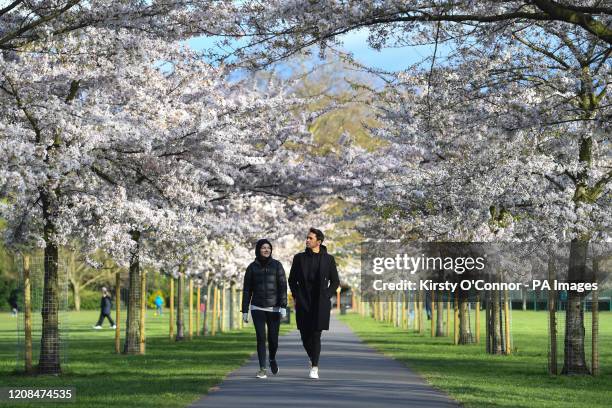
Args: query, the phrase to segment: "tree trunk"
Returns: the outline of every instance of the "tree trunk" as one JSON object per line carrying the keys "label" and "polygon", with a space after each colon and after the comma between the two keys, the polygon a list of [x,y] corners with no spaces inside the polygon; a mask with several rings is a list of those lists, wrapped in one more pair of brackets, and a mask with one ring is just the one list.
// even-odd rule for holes
{"label": "tree trunk", "polygon": [[491,336],[492,341],[491,348],[491,354],[501,354],[503,353],[500,315],[501,311],[500,304],[500,295],[499,291],[495,290],[492,292],[491,325]]}
{"label": "tree trunk", "polygon": [[184,267],[182,264],[179,268],[179,275],[177,289],[177,315],[176,319],[177,331],[175,341],[181,341],[185,339],[184,332],[184,271]]}
{"label": "tree trunk", "polygon": [[491,291],[486,291],[486,306],[485,321],[486,349],[486,353],[492,354],[492,296]]}
{"label": "tree trunk", "polygon": [[447,316],[446,321],[445,336],[449,337],[450,333],[450,314],[451,302],[452,292],[449,290],[447,293],[448,296],[446,304],[446,314]]}
{"label": "tree trunk", "polygon": [[206,285],[206,294],[205,309],[203,319],[203,326],[202,331],[203,335],[207,335],[208,333],[209,328],[208,323],[208,318],[210,315],[209,311],[211,306],[212,288],[211,282],[207,282]]}
{"label": "tree trunk", "polygon": [[53,241],[53,236],[56,230],[55,226],[51,220],[52,215],[48,196],[41,192],[41,200],[43,209],[44,229],[44,238],[46,245],[44,249],[44,282],[42,312],[42,326],[41,345],[38,368],[38,372],[42,374],[61,374],[60,357],[59,316],[59,293],[58,270],[58,247]]}
{"label": "tree trunk", "polygon": [[[586,364],[584,344],[585,337],[584,318],[584,312],[582,307],[583,293],[573,290],[569,290],[566,316],[564,354],[564,365],[562,373],[567,375],[578,374],[588,374],[589,370]],[[574,283],[584,282],[588,244],[586,241],[573,240],[570,245],[570,253],[568,283]]]}
{"label": "tree trunk", "polygon": [[477,293],[476,297],[475,312],[475,330],[476,334],[475,337],[475,341],[476,343],[480,343],[480,320],[481,302],[480,293]]}
{"label": "tree trunk", "polygon": [[146,291],[146,271],[141,274],[140,286],[141,284],[140,295],[140,319],[139,336],[139,340],[140,354],[145,354],[145,328],[146,306],[146,298],[147,300]]}
{"label": "tree trunk", "polygon": [[115,291],[115,295],[116,319],[115,323],[116,327],[115,332],[115,349],[116,353],[120,354],[120,320],[121,322],[120,316],[121,300],[120,296],[121,282],[120,272],[116,272]]}
{"label": "tree trunk", "polygon": [[459,293],[459,332],[459,344],[469,344],[473,343],[473,338],[470,326],[468,292],[461,290]]}
{"label": "tree trunk", "polygon": [[235,304],[236,300],[235,283],[234,281],[231,281],[230,286],[230,309],[229,313],[230,319],[229,323],[230,329],[231,330],[235,329]]}
{"label": "tree trunk", "polygon": [[558,374],[557,358],[557,334],[556,311],[556,292],[554,288],[554,282],[556,278],[556,272],[553,258],[549,258],[548,263],[548,280],[551,288],[549,291],[549,345],[550,352],[549,361],[549,374],[556,375]]}
{"label": "tree trunk", "polygon": [[455,291],[454,296],[453,309],[454,311],[453,316],[454,330],[453,335],[454,333],[454,339],[453,343],[456,345],[459,344],[459,325],[460,327],[459,320],[459,298],[458,291]]}
{"label": "tree trunk", "polygon": [[[589,373],[585,358],[584,342],[585,338],[584,317],[584,312],[582,308],[582,301],[585,294],[572,290],[568,290],[568,298],[566,312],[564,355],[564,366],[561,374],[569,375]],[[588,134],[581,138],[578,151],[578,156],[580,168],[575,178],[575,190],[573,199],[576,209],[580,203],[593,202],[596,197],[588,193],[589,189],[589,172],[592,162],[593,138]],[[572,240],[570,244],[570,253],[568,279],[568,283],[585,283],[586,271],[586,261],[589,237],[588,235],[583,235]],[[582,70],[579,105],[582,110],[583,119],[592,119],[599,103],[593,92],[592,79],[588,67]]]}
{"label": "tree trunk", "polygon": [[75,309],[75,311],[79,312],[80,310],[81,301],[80,292],[80,288],[78,284],[76,286],[73,282],[72,286],[73,290],[73,294]]}
{"label": "tree trunk", "polygon": [[171,274],[170,277],[170,294],[169,303],[170,301],[169,308],[169,334],[170,340],[174,340],[174,295],[174,278]]}
{"label": "tree trunk", "polygon": [[[401,313],[402,325],[402,329],[406,329],[408,326],[406,320],[406,292],[404,289],[402,292],[402,301],[401,299],[402,305]],[[361,309],[361,300],[357,298],[357,307],[359,310],[359,314],[363,316]]]}
{"label": "tree trunk", "polygon": [[[592,357],[592,363],[591,372],[593,376],[599,375],[599,351],[598,347],[599,327],[599,303],[598,290],[594,290],[592,293]],[[597,258],[593,258],[593,283],[597,283],[597,278],[599,266],[599,262]]]}
{"label": "tree trunk", "polygon": [[441,337],[445,336],[444,327],[444,308],[443,293],[441,290],[438,294],[436,305],[437,310],[436,317],[436,337]]}
{"label": "tree trunk", "polygon": [[220,287],[221,292],[220,301],[220,306],[219,310],[220,314],[220,322],[219,326],[221,332],[225,332],[226,328],[225,322],[226,312],[226,291],[225,282],[223,282]]}
{"label": "tree trunk", "polygon": [[200,335],[200,331],[201,311],[201,286],[199,283],[196,290],[197,294],[196,295],[196,307],[197,305],[196,314],[195,335],[196,337]]}
{"label": "tree trunk", "polygon": [[129,267],[127,308],[126,333],[123,352],[125,354],[140,354],[140,301],[142,294],[140,293],[141,277],[141,273],[139,265],[140,232],[136,231],[132,231],[131,235],[136,244],[136,248],[132,254]]}
{"label": "tree trunk", "polygon": [[24,355],[25,359],[25,371],[29,374],[33,372],[32,365],[32,336],[31,293],[30,266],[30,256],[24,253],[23,258],[24,291],[24,331],[25,351]]}
{"label": "tree trunk", "polygon": [[418,329],[420,334],[423,334],[424,330],[423,308],[425,299],[424,298],[424,293],[426,293],[422,290],[419,290],[418,293],[419,298],[418,305]]}
{"label": "tree trunk", "polygon": [[430,315],[431,313],[430,320],[430,328],[431,336],[433,337],[435,336],[436,326],[435,328],[436,324],[434,317],[435,305],[435,291],[431,291],[430,296]]}
{"label": "tree trunk", "polygon": [[504,324],[504,350],[506,355],[511,355],[510,327],[509,301],[508,291],[504,289],[503,296],[503,302],[504,308],[503,306]]}
{"label": "tree trunk", "polygon": [[217,325],[217,316],[219,291],[218,290],[217,284],[215,282],[213,292],[214,294],[212,315],[211,322],[211,335],[216,335]]}
{"label": "tree trunk", "polygon": [[527,310],[527,290],[524,286],[521,291],[522,299],[522,310],[525,311]]}
{"label": "tree trunk", "polygon": [[504,325],[503,307],[502,292],[499,292],[500,301],[499,310],[499,328],[501,335],[500,340],[501,344],[502,354],[505,354],[506,349]]}
{"label": "tree trunk", "polygon": [[193,340],[193,279],[189,277],[188,290],[189,291],[188,298],[189,303],[188,308],[188,336],[189,340]]}

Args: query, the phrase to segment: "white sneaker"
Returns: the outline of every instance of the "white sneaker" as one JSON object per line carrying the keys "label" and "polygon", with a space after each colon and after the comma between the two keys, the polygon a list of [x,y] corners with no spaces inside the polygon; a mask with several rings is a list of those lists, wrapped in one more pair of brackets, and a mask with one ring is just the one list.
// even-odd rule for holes
{"label": "white sneaker", "polygon": [[112,325],[114,326],[111,326],[111,329],[116,329],[116,325]]}
{"label": "white sneaker", "polygon": [[102,329],[102,327],[98,325],[92,327],[95,329]]}
{"label": "white sneaker", "polygon": [[316,366],[311,368],[309,374],[309,378],[314,379],[319,379],[318,371],[318,367]]}

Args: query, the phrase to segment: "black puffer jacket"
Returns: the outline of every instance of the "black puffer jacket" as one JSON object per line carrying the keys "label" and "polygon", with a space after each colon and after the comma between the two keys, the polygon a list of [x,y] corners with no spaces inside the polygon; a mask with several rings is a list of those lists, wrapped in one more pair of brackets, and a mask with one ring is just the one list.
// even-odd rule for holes
{"label": "black puffer jacket", "polygon": [[287,304],[287,283],[284,269],[281,263],[275,259],[271,259],[264,265],[257,259],[247,267],[243,285],[242,308],[242,313],[248,313],[250,303],[256,306],[263,307],[271,307],[278,306],[286,308]]}

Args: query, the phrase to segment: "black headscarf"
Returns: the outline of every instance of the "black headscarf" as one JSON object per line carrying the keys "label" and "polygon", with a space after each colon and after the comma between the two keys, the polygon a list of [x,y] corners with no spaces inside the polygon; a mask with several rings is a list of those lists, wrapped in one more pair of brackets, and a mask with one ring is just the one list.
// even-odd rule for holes
{"label": "black headscarf", "polygon": [[[266,265],[272,257],[272,244],[266,239],[261,239],[257,241],[255,248],[255,252],[256,258],[262,265]],[[270,255],[269,257],[265,257],[261,255],[260,251],[261,247],[265,244],[266,244],[270,245],[271,251],[270,250]]]}

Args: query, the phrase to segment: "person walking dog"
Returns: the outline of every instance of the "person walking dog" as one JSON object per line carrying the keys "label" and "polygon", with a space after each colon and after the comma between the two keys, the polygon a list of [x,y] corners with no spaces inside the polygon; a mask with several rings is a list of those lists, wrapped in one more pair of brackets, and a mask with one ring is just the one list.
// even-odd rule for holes
{"label": "person walking dog", "polygon": [[272,258],[272,244],[266,239],[261,239],[256,242],[255,251],[256,259],[247,267],[243,283],[242,310],[244,322],[248,322],[248,311],[250,310],[255,328],[257,341],[257,351],[260,368],[256,375],[257,378],[267,378],[266,369],[266,325],[269,354],[270,371],[275,375],[280,371],[276,359],[280,323],[280,319],[286,315],[287,299],[287,282],[284,269],[280,261]]}
{"label": "person walking dog", "polygon": [[321,334],[323,330],[329,330],[331,303],[330,299],[335,293],[339,285],[339,279],[335,259],[332,255],[328,254],[326,246],[322,244],[325,235],[318,229],[310,228],[306,240],[306,247],[305,251],[294,256],[288,281],[291,292],[295,303],[296,323],[300,333],[303,346],[309,356],[310,362],[309,378],[319,379],[318,367],[321,344]]}

